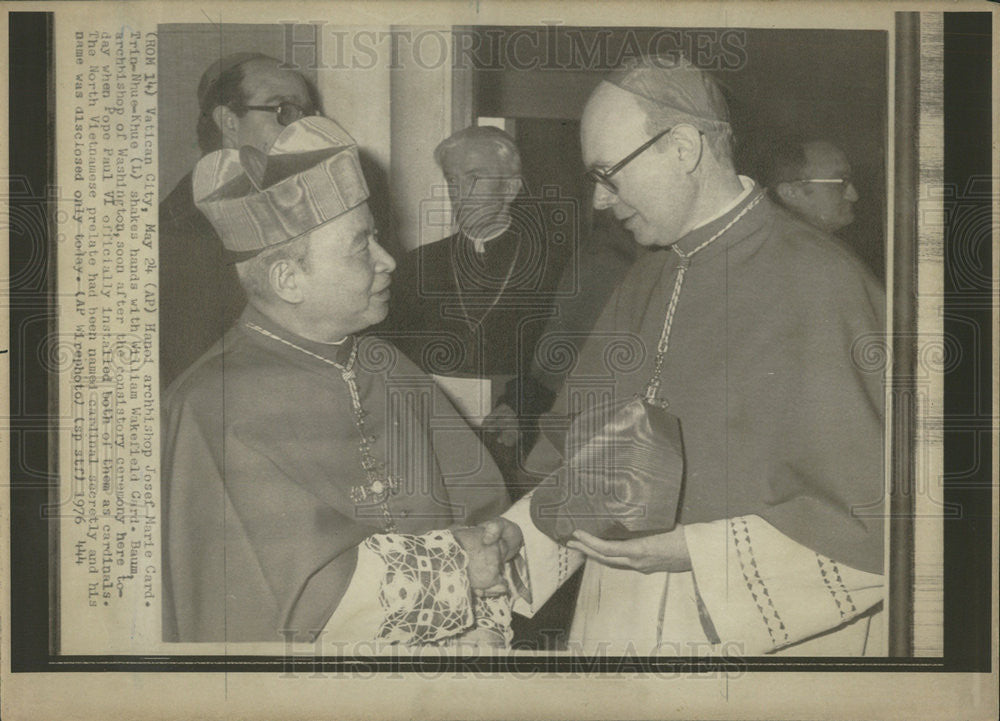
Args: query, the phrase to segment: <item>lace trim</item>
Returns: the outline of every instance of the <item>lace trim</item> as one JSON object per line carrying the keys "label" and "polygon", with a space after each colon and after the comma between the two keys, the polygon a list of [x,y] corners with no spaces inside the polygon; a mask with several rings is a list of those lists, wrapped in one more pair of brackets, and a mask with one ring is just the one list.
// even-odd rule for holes
{"label": "lace trim", "polygon": [[511,626],[511,600],[510,596],[480,597],[476,599],[474,612],[476,620],[476,629],[491,634],[495,637],[499,645],[509,647],[513,639],[513,632]]}
{"label": "lace trim", "polygon": [[437,642],[464,631],[475,623],[475,619],[466,569],[467,561],[465,553],[449,531],[437,531],[418,536],[397,534],[375,534],[365,540],[364,544],[385,562],[385,571],[379,594],[379,601],[385,617],[375,638],[392,643],[412,644],[428,644]]}

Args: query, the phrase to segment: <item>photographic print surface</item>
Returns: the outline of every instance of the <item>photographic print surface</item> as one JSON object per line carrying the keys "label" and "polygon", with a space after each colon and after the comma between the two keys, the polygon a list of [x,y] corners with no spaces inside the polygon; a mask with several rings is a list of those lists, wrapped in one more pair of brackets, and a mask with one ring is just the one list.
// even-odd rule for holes
{"label": "photographic print surface", "polygon": [[[11,109],[9,209],[11,344],[10,654],[5,670],[143,672],[225,671],[200,677],[201,695],[221,711],[252,707],[251,671],[296,687],[307,676],[318,682],[295,709],[308,714],[325,677],[352,689],[350,708],[387,714],[368,693],[394,675],[406,699],[431,675],[465,690],[414,715],[455,714],[483,678],[539,689],[549,680],[665,679],[703,713],[792,715],[806,705],[767,706],[769,685],[798,670],[826,694],[857,670],[873,681],[949,669],[990,671],[990,642],[958,622],[956,596],[967,591],[976,630],[989,631],[993,548],[994,483],[983,462],[993,445],[990,330],[996,168],[960,164],[977,131],[955,146],[947,107],[992,105],[972,83],[960,92],[949,44],[966,29],[989,64],[991,14],[825,7],[814,15],[797,3],[723,15],[693,4],[675,9],[545,5],[509,9],[395,5],[211,8],[72,4],[10,12],[11,105],[27,91],[15,81],[15,26],[46,43],[35,110],[35,145]],[[654,708],[614,708],[614,693],[599,693],[593,715],[663,715]],[[470,716],[529,714],[503,706],[499,685]],[[980,369],[976,390],[965,381],[970,363]]]}

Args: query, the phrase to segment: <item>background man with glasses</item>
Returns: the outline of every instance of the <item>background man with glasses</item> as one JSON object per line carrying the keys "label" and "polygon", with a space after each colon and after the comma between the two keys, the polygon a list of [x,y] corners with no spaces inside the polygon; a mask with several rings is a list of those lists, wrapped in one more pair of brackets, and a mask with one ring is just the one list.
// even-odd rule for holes
{"label": "background man with glasses", "polygon": [[[189,172],[160,205],[160,334],[161,384],[164,388],[225,333],[241,312],[247,300],[233,266],[222,261],[222,241],[203,214],[195,206],[192,191],[192,177]],[[214,62],[202,75],[197,91],[200,113],[197,124],[198,142],[203,155],[225,148],[254,147],[265,153],[284,128],[299,118],[316,114],[319,106],[317,92],[299,72],[280,67],[280,60],[257,53],[233,53]]]}
{"label": "background man with glasses", "polygon": [[775,199],[790,212],[822,231],[833,234],[854,221],[854,204],[860,198],[851,178],[851,166],[844,152],[831,142],[824,140],[798,141],[792,140],[779,144],[772,152],[769,177],[765,179]]}
{"label": "background man with glasses", "polygon": [[[522,530],[531,591],[514,609],[529,614],[585,559],[586,565],[569,638],[583,653],[697,655],[702,653],[852,655],[884,653],[879,609],[883,592],[883,366],[865,362],[858,349],[884,334],[884,295],[877,281],[859,260],[823,233],[796,220],[770,202],[758,184],[734,171],[728,107],[718,86],[707,74],[676,58],[648,58],[610,75],[590,96],[581,120],[582,158],[596,184],[594,207],[610,209],[641,245],[659,248],[634,265],[611,297],[542,427],[563,428],[601,394],[624,401],[649,389],[680,422],[685,467],[674,529],[624,540],[604,540],[577,530],[564,547],[542,535],[531,520],[559,510],[561,503],[544,501],[547,480],[503,515]],[[524,465],[538,477],[565,472],[562,446],[555,437],[541,439]],[[625,333],[640,348],[627,358],[615,351]],[[620,481],[611,462],[606,480]],[[601,431],[614,440],[614,427]]]}

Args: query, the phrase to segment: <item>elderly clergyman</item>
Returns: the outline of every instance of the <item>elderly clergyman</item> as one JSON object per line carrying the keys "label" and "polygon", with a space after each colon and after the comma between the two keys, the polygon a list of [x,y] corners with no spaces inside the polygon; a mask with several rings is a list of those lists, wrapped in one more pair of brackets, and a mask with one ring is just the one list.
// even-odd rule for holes
{"label": "elderly clergyman", "polygon": [[[883,596],[883,380],[881,371],[859,360],[852,348],[883,333],[884,297],[879,285],[858,260],[829,237],[773,205],[754,181],[733,171],[728,107],[711,77],[687,64],[652,57],[611,75],[589,96],[581,121],[583,159],[596,185],[595,207],[610,209],[640,245],[661,248],[635,265],[615,291],[554,407],[556,416],[571,414],[595,379],[613,383],[618,399],[643,392],[661,360],[659,398],[680,421],[685,467],[675,529],[626,540],[605,540],[577,531],[568,548],[551,542],[532,526],[523,500],[506,514],[524,533],[533,603],[514,607],[530,613],[583,558],[587,564],[569,640],[591,653],[690,654],[717,652],[751,655],[776,652],[812,655],[882,653],[879,606]],[[554,470],[561,461],[552,444],[543,441],[526,462],[539,476]],[[634,333],[645,350],[630,361],[615,360],[608,338]]]}
{"label": "elderly clergyman", "polygon": [[[537,340],[553,312],[551,292],[558,281],[558,269],[540,216],[517,201],[522,186],[520,153],[512,137],[495,126],[468,127],[442,140],[433,153],[447,183],[455,233],[410,251],[402,260],[394,278],[394,295],[385,328],[396,344],[416,362],[450,388],[469,388],[468,381],[479,381],[479,391],[471,393],[473,422],[477,422],[497,404],[512,418],[516,412],[527,413],[537,404],[536,394],[552,395],[527,374]],[[516,464],[512,450],[494,443],[494,434],[484,435],[505,470]]]}
{"label": "elderly clergyman", "polygon": [[193,187],[197,203],[218,231],[250,300],[235,326],[172,385],[165,403],[163,471],[165,508],[165,639],[179,641],[274,641],[315,638],[419,644],[446,641],[479,631],[500,645],[509,640],[509,601],[503,594],[500,547],[480,544],[482,529],[455,526],[493,517],[508,505],[501,478],[480,444],[426,376],[382,340],[355,335],[386,316],[393,260],[377,242],[355,144],[330,118],[310,117],[288,125],[264,152],[252,146],[221,150],[202,159],[194,172]]}
{"label": "elderly clergyman", "polygon": [[[522,188],[520,153],[512,138],[502,130],[490,126],[466,128],[444,139],[433,154],[446,180],[452,208],[454,234],[410,251],[401,261],[394,280],[396,287],[388,324],[397,343],[429,372],[460,376],[513,376],[523,369],[531,356],[531,340],[541,329],[545,316],[532,323],[526,298],[540,298],[536,291],[556,281],[554,270],[546,264],[548,248],[539,226],[527,224],[516,200]],[[443,358],[441,353],[425,353],[429,344],[438,345],[447,338],[459,342],[460,358]]]}

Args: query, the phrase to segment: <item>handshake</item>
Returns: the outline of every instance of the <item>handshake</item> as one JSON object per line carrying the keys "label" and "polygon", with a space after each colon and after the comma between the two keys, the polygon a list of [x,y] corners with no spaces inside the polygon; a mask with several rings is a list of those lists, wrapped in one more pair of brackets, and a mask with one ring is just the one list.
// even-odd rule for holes
{"label": "handshake", "polygon": [[515,557],[523,542],[522,532],[518,526],[510,521],[498,517],[471,527],[459,527],[451,529],[454,537],[466,553],[468,561],[467,570],[470,585],[476,594],[482,596],[495,596],[504,595],[510,592],[504,577],[504,564]]}

